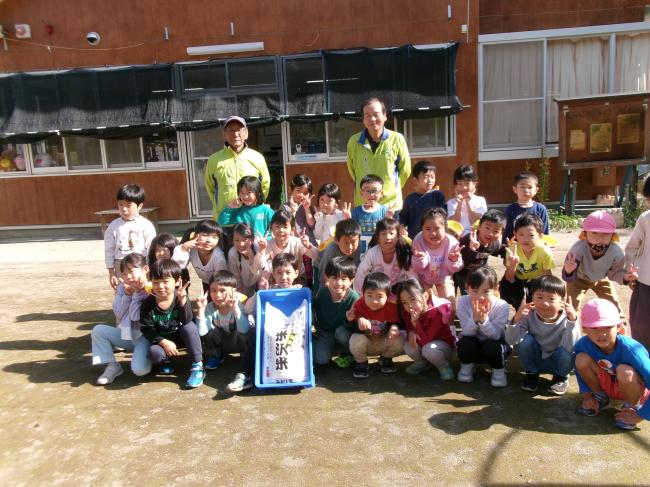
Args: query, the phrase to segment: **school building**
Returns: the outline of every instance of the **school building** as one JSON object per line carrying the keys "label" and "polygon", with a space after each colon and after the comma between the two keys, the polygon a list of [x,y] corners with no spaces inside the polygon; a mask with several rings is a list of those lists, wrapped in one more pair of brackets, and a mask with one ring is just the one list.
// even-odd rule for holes
{"label": "school building", "polygon": [[[249,121],[249,145],[265,155],[272,177],[270,204],[280,201],[285,182],[298,172],[311,175],[316,188],[325,182],[337,182],[350,202],[353,188],[345,164],[346,140],[362,128],[358,107],[364,98],[376,94],[386,101],[391,113],[387,126],[405,134],[413,160],[430,159],[438,166],[438,183],[447,196],[452,194],[451,174],[459,163],[476,164],[480,180],[479,191],[490,204],[511,203],[513,174],[529,165],[534,171],[543,156],[551,159],[550,200],[559,200],[563,174],[558,165],[558,113],[554,97],[650,91],[650,29],[644,0],[585,0],[578,3],[554,0],[303,0],[241,0],[237,2],[90,0],[3,0],[0,11],[0,229],[98,225],[97,211],[114,207],[116,189],[127,182],[141,183],[147,191],[146,206],[156,206],[160,221],[183,222],[210,215],[212,207],[203,186],[203,172],[208,156],[223,147],[221,120],[234,113]],[[592,201],[598,194],[612,193],[624,170],[613,167],[605,179],[592,169],[576,171],[578,199]]]}

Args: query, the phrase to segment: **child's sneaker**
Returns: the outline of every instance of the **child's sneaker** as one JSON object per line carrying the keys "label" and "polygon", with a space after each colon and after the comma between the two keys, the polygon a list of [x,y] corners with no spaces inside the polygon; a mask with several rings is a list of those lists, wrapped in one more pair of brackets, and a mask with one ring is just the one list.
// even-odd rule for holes
{"label": "child's sneaker", "polygon": [[556,395],[560,396],[565,394],[569,386],[569,377],[564,377],[553,375],[551,384],[549,387],[549,391]]}
{"label": "child's sneaker", "polygon": [[[615,419],[614,425],[619,429],[628,430],[635,430],[639,428],[636,424],[628,423],[624,421],[619,419]],[[638,410],[638,408],[628,403],[624,403],[621,411],[627,409]]]}
{"label": "child's sneaker", "polygon": [[387,374],[392,374],[397,372],[397,368],[396,367],[393,363],[392,358],[380,357],[380,369],[382,373]]}
{"label": "child's sneaker", "polygon": [[231,392],[239,392],[253,388],[253,382],[251,377],[247,377],[245,374],[240,372],[236,374],[233,380],[227,385],[227,389]]}
{"label": "child's sneaker", "polygon": [[416,362],[406,367],[405,372],[411,375],[419,375],[432,369],[433,365],[427,361],[422,361],[420,362]]}
{"label": "child's sneaker", "polygon": [[526,373],[521,385],[521,389],[525,391],[533,392],[537,391],[539,383],[539,373],[527,372]]}
{"label": "child's sneaker", "polygon": [[159,368],[159,373],[163,375],[169,375],[173,373],[174,371],[174,366],[171,360],[166,360],[161,363],[161,364]]}
{"label": "child's sneaker", "polygon": [[113,382],[115,378],[116,378],[123,374],[123,370],[120,364],[116,362],[108,363],[104,371],[97,380],[97,384],[102,385],[106,385]]}
{"label": "child's sneaker", "polygon": [[491,376],[491,385],[494,387],[507,387],[507,379],[505,369],[501,368],[502,369],[493,369]]}
{"label": "child's sneaker", "polygon": [[338,367],[343,368],[347,368],[351,366],[354,362],[353,356],[347,355],[346,356],[342,356],[336,357],[333,361]]}
{"label": "child's sneaker", "polygon": [[369,365],[367,361],[365,362],[360,363],[356,362],[354,368],[353,373],[353,377],[359,379],[365,379],[369,377]]}
{"label": "child's sneaker", "polygon": [[468,364],[462,364],[457,376],[457,381],[465,383],[470,383],[474,381],[475,366],[472,362]]}
{"label": "child's sneaker", "polygon": [[208,370],[214,370],[218,368],[224,362],[224,358],[222,357],[218,357],[210,356],[212,357],[208,357],[205,365],[205,369]]}
{"label": "child's sneaker", "polygon": [[204,371],[203,366],[201,362],[192,363],[192,365],[190,370],[190,374],[185,385],[189,388],[197,388],[203,384],[204,376]]}
{"label": "child's sneaker", "polygon": [[440,376],[442,381],[448,381],[453,380],[455,376],[453,370],[450,366],[446,366],[439,369]]}
{"label": "child's sneaker", "polygon": [[580,405],[576,410],[577,413],[586,416],[590,417],[597,416],[599,412],[606,408],[609,404],[609,398],[605,392],[601,391],[596,393],[591,393],[594,399],[597,401],[598,405],[597,409],[584,407],[582,403]]}

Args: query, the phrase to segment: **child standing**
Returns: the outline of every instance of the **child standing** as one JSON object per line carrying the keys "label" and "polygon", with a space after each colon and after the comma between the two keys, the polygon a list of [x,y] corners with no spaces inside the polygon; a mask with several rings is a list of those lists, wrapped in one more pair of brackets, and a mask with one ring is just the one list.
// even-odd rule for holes
{"label": "child standing", "polygon": [[413,168],[411,176],[414,178],[416,186],[415,191],[407,196],[404,200],[402,208],[399,214],[399,222],[407,228],[409,238],[413,239],[421,229],[422,215],[429,208],[442,208],[447,211],[444,194],[435,188],[436,174],[436,167],[433,163],[423,160],[416,163]]}
{"label": "child standing", "polygon": [[461,248],[461,256],[463,261],[464,267],[453,276],[455,286],[460,289],[461,295],[467,294],[465,283],[468,274],[474,269],[487,265],[489,256],[499,256],[503,257],[505,254],[505,248],[501,241],[501,237],[505,223],[505,218],[502,212],[493,209],[486,212],[480,219],[478,229],[472,231],[460,239],[459,244]]}
{"label": "child standing", "polygon": [[275,212],[269,206],[264,204],[264,196],[259,178],[254,176],[245,176],[237,183],[238,198],[230,201],[227,206],[219,215],[218,224],[230,227],[237,223],[247,223],[251,228],[255,236],[263,238],[267,237],[271,218]]}
{"label": "child standing", "polygon": [[540,372],[553,374],[549,391],[557,395],[564,395],[569,385],[569,375],[574,365],[573,348],[580,336],[580,331],[576,323],[577,318],[570,296],[565,301],[566,291],[563,281],[554,276],[541,276],[531,282],[530,289],[532,296],[532,303],[522,303],[513,320],[513,324],[507,326],[505,336],[507,343],[515,348],[525,371],[525,377],[521,385],[522,390],[533,392],[538,389]]}
{"label": "child standing", "polygon": [[539,232],[548,235],[549,231],[548,215],[546,207],[542,204],[533,200],[538,191],[538,179],[536,175],[529,171],[521,171],[515,176],[513,190],[517,197],[517,201],[509,205],[505,210],[506,222],[506,227],[503,236],[504,243],[513,236],[514,230],[514,221],[520,214],[527,213],[538,216],[542,223],[542,230]]}
{"label": "child standing", "polygon": [[580,317],[582,329],[585,334],[576,344],[574,349],[575,355],[576,375],[582,397],[582,404],[577,408],[578,413],[587,416],[595,416],[608,405],[610,398],[624,401],[623,409],[615,415],[615,426],[624,430],[636,429],[638,423],[643,419],[650,420],[650,404],[648,400],[650,392],[647,387],[650,382],[650,360],[647,349],[637,341],[622,334],[624,330],[617,308],[609,301],[602,299],[594,299],[583,306]]}
{"label": "child standing", "polygon": [[[632,337],[650,350],[650,327],[648,320],[650,313],[650,245],[645,245],[650,237],[650,211],[645,211],[638,218],[625,250],[626,264],[626,275],[625,280],[633,282],[633,289],[630,301],[629,316],[630,328]],[[646,204],[650,204],[650,177],[645,181],[642,193],[646,200]]]}
{"label": "child standing", "polygon": [[270,267],[265,253],[266,243],[263,239],[255,239],[252,229],[248,224],[242,223],[234,224],[232,231],[233,239],[233,244],[228,253],[228,268],[235,277],[237,281],[237,289],[249,297],[254,294],[257,284],[261,277],[270,274]]}
{"label": "child standing", "polygon": [[344,349],[341,356],[334,360],[336,364],[343,368],[348,367],[352,362],[349,350],[349,342],[352,331],[351,326],[346,317],[347,312],[359,297],[358,293],[351,288],[356,268],[351,258],[343,257],[337,257],[329,262],[325,269],[326,285],[320,288],[314,298],[313,305],[315,320],[315,329],[313,355],[315,363],[321,365],[328,364],[333,354],[337,344]]}
{"label": "child standing", "polygon": [[478,179],[471,165],[462,165],[457,167],[453,174],[456,197],[449,200],[447,204],[449,219],[459,222],[463,227],[463,231],[462,236],[469,234],[475,221],[479,220],[483,214],[487,211],[487,204],[485,198],[475,194]]}
{"label": "child standing", "polygon": [[379,203],[383,193],[383,181],[378,175],[371,174],[362,177],[360,183],[361,195],[363,204],[353,208],[352,213],[352,219],[358,222],[361,227],[361,254],[363,255],[367,250],[371,239],[375,232],[377,222],[387,217],[392,217],[392,211],[389,212],[387,207]]}
{"label": "child standing", "polygon": [[453,303],[455,300],[455,296],[452,275],[463,267],[463,262],[459,245],[457,240],[446,232],[447,216],[446,212],[440,208],[433,208],[426,211],[422,218],[422,230],[413,241],[413,268],[421,283],[426,287],[435,287],[438,296],[447,299]]}
{"label": "child standing", "polygon": [[[255,360],[255,341],[254,330],[251,326],[248,315],[244,311],[240,297],[236,291],[237,282],[234,275],[228,271],[219,271],[211,276],[208,291],[197,299],[197,310],[196,323],[203,342],[206,358],[206,370],[213,370],[223,363],[225,354],[240,353],[242,371],[237,373],[232,381],[227,385],[227,389],[232,392],[240,392],[253,387],[253,375]],[[211,301],[206,299],[209,292]]]}
{"label": "child standing", "polygon": [[94,327],[91,333],[92,349],[92,364],[107,364],[104,371],[97,380],[97,384],[104,385],[111,383],[124,372],[122,367],[116,360],[113,350],[117,347],[132,352],[131,369],[136,376],[142,376],[148,374],[151,369],[151,364],[147,357],[149,344],[140,332],[139,320],[142,301],[149,296],[145,290],[148,268],[144,257],[140,254],[132,253],[125,256],[121,261],[121,281],[118,285],[113,303],[113,309],[116,319],[117,327],[104,324],[99,324]]}
{"label": "child standing", "polygon": [[104,235],[105,262],[109,275],[109,281],[112,288],[116,289],[119,283],[120,271],[120,261],[129,253],[136,252],[146,257],[150,243],[156,234],[155,228],[150,221],[139,214],[145,200],[145,190],[137,184],[128,184],[121,187],[117,193],[117,203],[120,216],[111,222]]}
{"label": "child standing", "polygon": [[318,270],[320,284],[325,284],[325,268],[330,261],[337,257],[347,257],[352,258],[354,265],[358,266],[360,262],[360,248],[359,244],[361,235],[361,227],[357,222],[351,219],[347,219],[341,221],[336,224],[334,235],[334,242],[331,243],[320,253]]}
{"label": "child standing", "polygon": [[595,292],[598,297],[611,301],[622,312],[616,290],[611,281],[623,283],[625,277],[624,262],[625,257],[621,248],[615,243],[618,239],[616,232],[616,225],[613,217],[604,211],[595,211],[587,216],[582,223],[582,231],[580,235],[580,240],[575,243],[568,252],[563,265],[562,276],[567,283],[567,293],[578,310],[586,292],[591,289]]}
{"label": "child standing", "polygon": [[406,368],[407,373],[417,375],[429,370],[434,366],[438,369],[441,379],[446,381],[454,379],[454,373],[449,363],[455,347],[455,337],[451,334],[450,325],[453,315],[453,310],[450,302],[443,299],[437,300],[435,306],[430,303],[428,294],[416,280],[411,279],[397,283],[395,287],[395,293],[398,298],[399,312],[406,327],[407,339],[404,344],[404,351],[415,362]]}
{"label": "child standing", "polygon": [[404,236],[399,233],[399,223],[391,218],[385,218],[378,222],[370,244],[370,248],[363,257],[360,264],[354,280],[354,289],[361,294],[366,276],[374,272],[381,272],[389,277],[391,285],[410,277],[415,277],[415,273],[411,271],[411,248]]}
{"label": "child standing", "polygon": [[314,214],[315,222],[314,234],[317,241],[321,244],[330,239],[334,234],[335,225],[340,221],[351,218],[351,205],[348,203],[343,204],[343,208],[339,209],[341,194],[339,187],[335,184],[331,183],[327,183],[320,188],[317,195],[318,211]]}
{"label": "child standing", "polygon": [[173,253],[172,260],[176,261],[184,270],[191,263],[202,282],[204,292],[208,290],[208,283],[211,275],[216,272],[227,268],[227,263],[223,252],[219,246],[222,235],[222,230],[220,226],[212,220],[203,220],[197,223],[187,240],[175,248]]}
{"label": "child standing", "polygon": [[527,289],[531,280],[543,275],[550,275],[554,265],[551,252],[541,239],[543,225],[541,220],[536,216],[526,213],[518,216],[514,223],[514,241],[506,250],[506,270],[500,285],[500,296],[517,310],[523,298],[528,302],[531,297]]}
{"label": "child standing", "polygon": [[475,363],[486,363],[492,368],[491,383],[493,387],[507,387],[507,378],[505,372],[505,367],[507,358],[511,352],[511,347],[505,342],[504,335],[509,313],[509,307],[506,302],[498,298],[497,289],[498,281],[495,271],[489,267],[479,267],[468,275],[466,283],[468,294],[458,298],[456,305],[456,314],[460,323],[462,336],[457,343],[457,352],[461,367],[457,377],[458,381],[468,383],[474,381]]}
{"label": "child standing", "polygon": [[204,371],[203,367],[201,342],[198,330],[192,319],[191,305],[184,287],[181,283],[181,268],[174,260],[155,261],[150,268],[154,295],[147,298],[143,301],[140,312],[141,332],[149,343],[149,358],[153,364],[162,364],[160,370],[161,374],[170,374],[174,371],[172,357],[179,355],[177,345],[184,344],[189,350],[192,360],[190,374],[186,382],[186,387],[191,388],[199,387],[203,382]]}
{"label": "child standing", "polygon": [[399,328],[399,317],[396,303],[387,301],[391,291],[390,281],[387,275],[380,272],[376,272],[366,276],[363,284],[362,297],[357,300],[347,314],[348,320],[353,322],[352,327],[353,331],[349,344],[351,353],[355,361],[355,365],[353,373],[353,378],[364,379],[369,377],[368,355],[380,355],[381,372],[387,374],[394,374],[397,370],[393,363],[392,358],[403,353],[404,340]]}

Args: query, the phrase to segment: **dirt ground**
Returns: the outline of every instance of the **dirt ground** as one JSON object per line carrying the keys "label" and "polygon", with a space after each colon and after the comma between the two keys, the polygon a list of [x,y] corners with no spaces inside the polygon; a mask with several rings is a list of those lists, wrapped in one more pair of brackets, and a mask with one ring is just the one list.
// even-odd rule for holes
{"label": "dirt ground", "polygon": [[[207,376],[204,386],[190,392],[182,388],[190,362],[184,357],[177,366],[177,375],[136,377],[128,371],[129,354],[118,354],[126,373],[106,388],[94,384],[102,368],[90,366],[90,332],[95,323],[112,322],[111,294],[102,260],[102,243],[98,240],[39,242],[13,241],[0,243],[0,287],[5,318],[0,325],[0,476],[3,485],[337,485],[413,485],[418,482],[436,485],[516,486],[521,485],[650,485],[650,424],[642,424],[640,431],[624,432],[614,429],[612,408],[595,418],[582,418],[574,412],[578,399],[574,378],[568,395],[555,398],[544,392],[533,395],[520,391],[521,369],[516,359],[509,362],[509,386],[503,390],[490,387],[488,372],[480,372],[474,384],[442,383],[435,373],[414,378],[403,372],[409,358],[401,356],[397,375],[383,377],[373,365],[369,381],[353,380],[351,371],[328,367],[316,369],[316,388],[267,392],[251,391],[233,397],[224,388],[238,369],[234,357]],[[558,265],[577,234],[562,234],[555,254]],[[625,308],[629,300],[629,290],[621,290]]]}

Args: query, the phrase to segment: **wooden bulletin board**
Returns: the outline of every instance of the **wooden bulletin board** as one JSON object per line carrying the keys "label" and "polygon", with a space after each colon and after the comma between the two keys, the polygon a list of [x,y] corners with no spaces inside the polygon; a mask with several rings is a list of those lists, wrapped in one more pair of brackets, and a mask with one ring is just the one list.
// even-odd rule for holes
{"label": "wooden bulletin board", "polygon": [[650,99],[650,92],[643,92],[556,99],[559,110],[559,159],[563,169],[574,169],[630,165],[645,163],[650,160],[650,114],[648,110]]}

